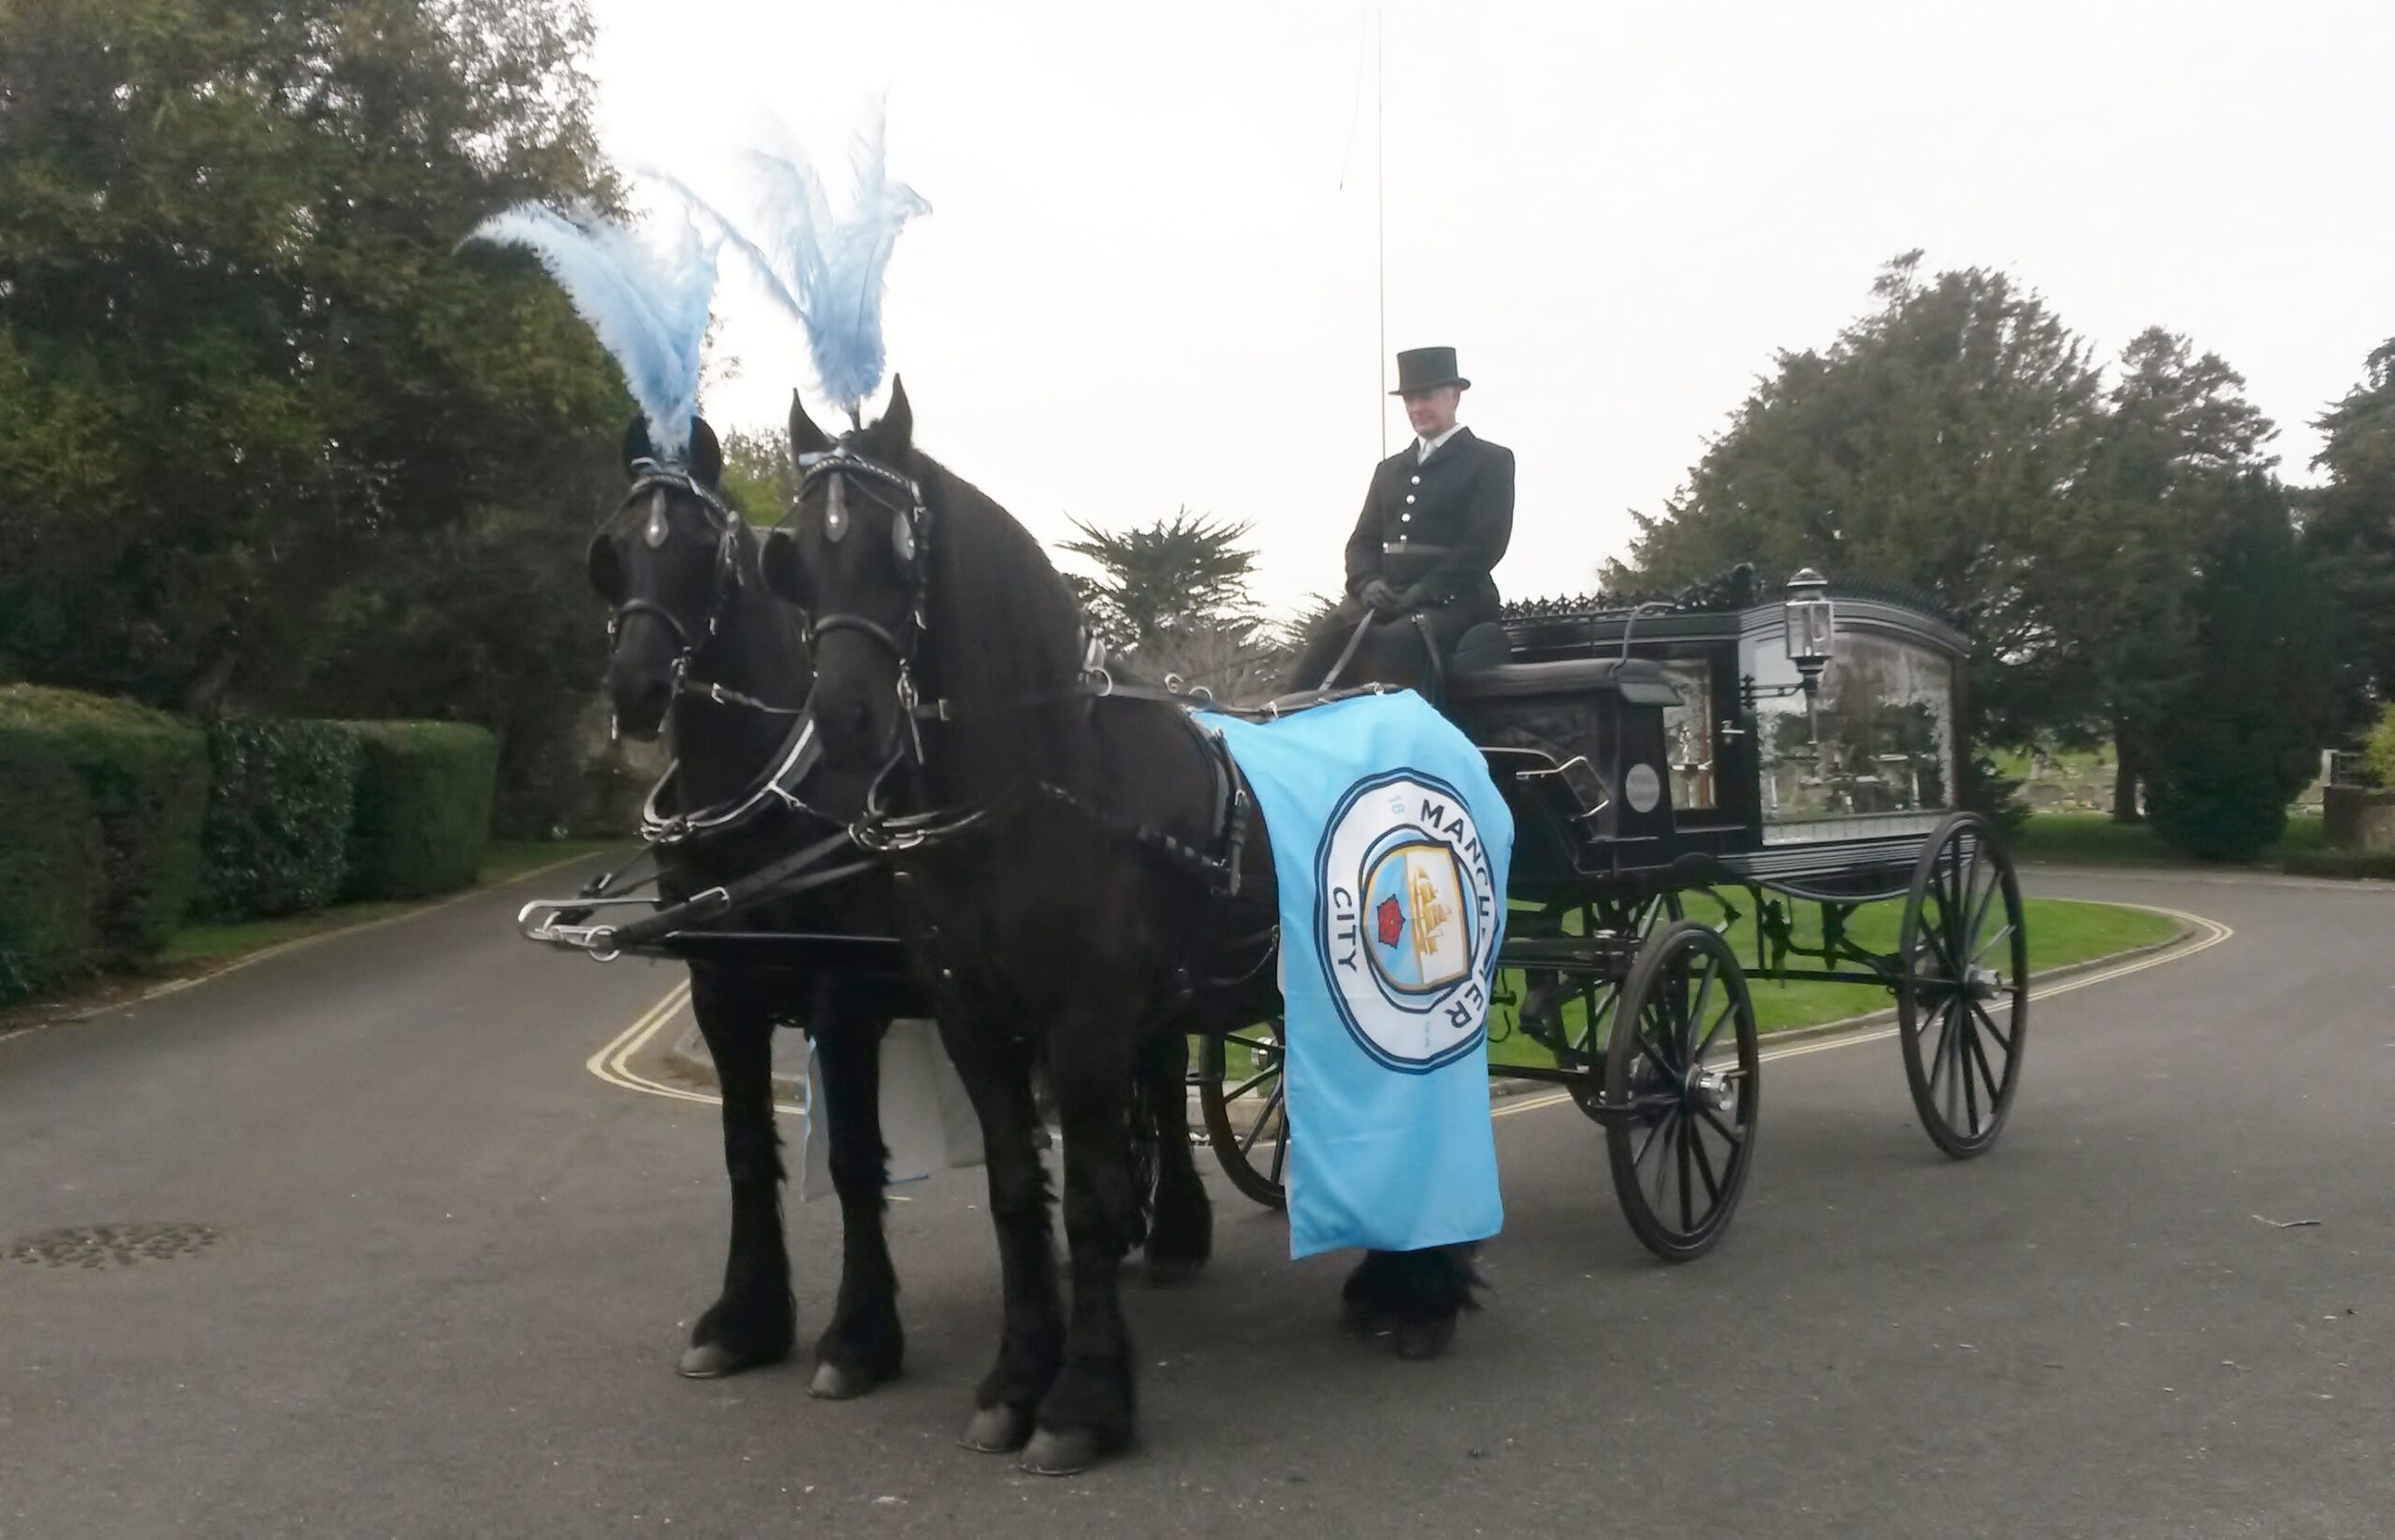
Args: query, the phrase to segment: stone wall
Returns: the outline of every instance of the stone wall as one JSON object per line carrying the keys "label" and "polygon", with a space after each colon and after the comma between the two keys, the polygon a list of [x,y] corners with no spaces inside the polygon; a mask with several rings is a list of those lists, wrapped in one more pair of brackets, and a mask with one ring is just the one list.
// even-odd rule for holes
{"label": "stone wall", "polygon": [[2395,853],[2395,792],[2383,792],[2350,786],[2333,786],[2327,788],[2324,812],[2325,833],[2328,843],[2334,849]]}

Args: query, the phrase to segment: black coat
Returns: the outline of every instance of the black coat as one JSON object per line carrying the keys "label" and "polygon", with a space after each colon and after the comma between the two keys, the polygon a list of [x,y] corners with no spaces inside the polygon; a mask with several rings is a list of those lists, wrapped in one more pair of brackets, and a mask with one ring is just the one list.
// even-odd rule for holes
{"label": "black coat", "polygon": [[1494,611],[1500,600],[1490,572],[1508,548],[1514,511],[1515,460],[1511,450],[1479,439],[1467,428],[1460,429],[1425,461],[1417,462],[1415,443],[1376,466],[1361,515],[1345,550],[1347,594],[1354,599],[1367,582],[1379,577],[1400,591],[1418,589],[1416,603],[1436,606],[1459,603],[1474,610]]}

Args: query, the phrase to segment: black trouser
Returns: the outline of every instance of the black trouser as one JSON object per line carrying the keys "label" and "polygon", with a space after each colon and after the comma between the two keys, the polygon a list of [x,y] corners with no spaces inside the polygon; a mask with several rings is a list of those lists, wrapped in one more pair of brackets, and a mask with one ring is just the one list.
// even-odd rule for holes
{"label": "black trouser", "polygon": [[[1459,638],[1474,625],[1498,620],[1502,606],[1492,598],[1471,592],[1444,604],[1427,605],[1377,617],[1335,682],[1342,687],[1375,682],[1419,687],[1430,673],[1424,645],[1424,630],[1438,652],[1439,670],[1443,674]],[[1305,647],[1292,676],[1293,690],[1315,690],[1344,651],[1367,611],[1360,602],[1352,597],[1343,602]]]}

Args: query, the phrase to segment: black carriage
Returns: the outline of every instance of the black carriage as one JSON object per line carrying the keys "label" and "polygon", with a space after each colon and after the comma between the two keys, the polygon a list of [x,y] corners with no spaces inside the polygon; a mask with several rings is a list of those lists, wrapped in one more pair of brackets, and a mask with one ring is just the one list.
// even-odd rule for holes
{"label": "black carriage", "polygon": [[[1762,1054],[1749,979],[1877,985],[1891,992],[1910,1096],[1931,1140],[1958,1159],[1984,1153],[1999,1136],[2019,1083],[2028,972],[2021,897],[2011,863],[1988,821],[1958,808],[1967,642],[1930,601],[1892,589],[1829,586],[1810,572],[1766,594],[1745,570],[1670,603],[1542,602],[1509,607],[1502,636],[1467,637],[1444,685],[1448,711],[1482,748],[1517,820],[1503,991],[1492,1029],[1525,1034],[1554,1062],[1492,1067],[1492,1073],[1556,1083],[1605,1131],[1614,1183],[1632,1228],[1661,1257],[1686,1260],[1716,1244],[1733,1213],[1753,1158]],[[1208,1135],[1230,1181],[1256,1201],[1280,1204],[1289,1146],[1278,1024],[1202,1043],[1197,1081]],[[1865,904],[1904,901],[1893,951],[1862,945],[1850,923]],[[1742,961],[1729,923],[1744,916],[1751,954]]]}

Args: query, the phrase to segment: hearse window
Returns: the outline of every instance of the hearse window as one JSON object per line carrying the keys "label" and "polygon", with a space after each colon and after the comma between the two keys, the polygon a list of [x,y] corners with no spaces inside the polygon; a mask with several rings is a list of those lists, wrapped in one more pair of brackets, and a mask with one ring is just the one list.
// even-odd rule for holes
{"label": "hearse window", "polygon": [[1672,786],[1672,806],[1676,813],[1715,810],[1719,806],[1716,770],[1715,719],[1712,707],[1712,666],[1704,659],[1662,661],[1662,670],[1678,691],[1682,705],[1664,708],[1664,727]]}
{"label": "hearse window", "polygon": [[[1899,641],[1842,632],[1822,684],[1817,719],[1800,693],[1758,700],[1763,809],[1767,842],[1908,832],[1935,823],[1937,814],[1953,806],[1952,663],[1938,651]],[[1796,672],[1778,647],[1766,643],[1751,647],[1749,661],[1759,687],[1794,681]]]}

